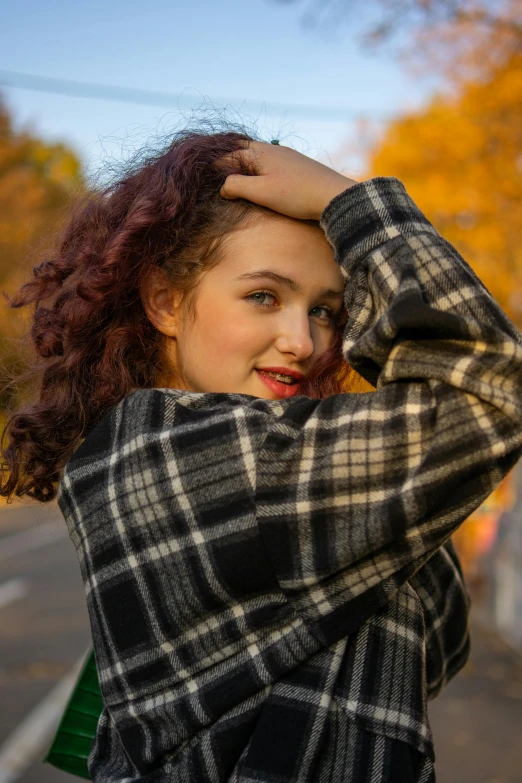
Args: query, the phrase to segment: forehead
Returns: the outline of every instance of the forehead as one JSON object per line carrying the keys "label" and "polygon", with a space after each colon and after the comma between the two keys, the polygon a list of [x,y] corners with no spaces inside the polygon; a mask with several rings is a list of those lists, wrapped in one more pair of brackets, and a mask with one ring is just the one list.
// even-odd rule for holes
{"label": "forehead", "polygon": [[224,241],[222,259],[215,271],[229,279],[233,279],[242,274],[269,267],[300,282],[308,289],[317,286],[344,287],[344,279],[334,258],[332,250],[321,228],[298,220],[283,218],[267,218],[263,217],[229,234]]}

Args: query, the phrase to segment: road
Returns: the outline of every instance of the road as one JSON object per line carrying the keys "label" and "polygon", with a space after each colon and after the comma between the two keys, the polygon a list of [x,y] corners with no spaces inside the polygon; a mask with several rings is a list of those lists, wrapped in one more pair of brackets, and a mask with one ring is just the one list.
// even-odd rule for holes
{"label": "road", "polygon": [[[27,506],[0,507],[0,705],[0,783],[70,783],[81,780],[40,762],[53,735],[54,723],[41,716],[41,708],[48,696],[90,647],[90,630],[81,577],[74,547],[68,537],[65,524],[56,504]],[[435,736],[437,783],[522,783],[522,660],[494,634],[475,622],[473,626],[471,659],[464,669],[430,705],[430,718]],[[13,758],[13,736],[30,716],[42,729],[37,747],[24,748],[17,772],[7,769],[6,758]],[[32,729],[27,733],[34,737],[38,733]],[[19,737],[16,744],[20,752]]]}
{"label": "road", "polygon": [[472,626],[472,643],[470,659],[464,668],[446,687],[443,693],[430,704],[429,714],[435,741],[437,783],[522,783],[522,657],[509,648],[497,635],[475,621]]}
{"label": "road", "polygon": [[[68,536],[65,523],[57,507],[40,506],[24,507],[0,507],[0,705],[0,757],[10,735],[68,672],[90,644],[90,632],[82,581],[74,547]],[[49,765],[36,762],[30,765],[16,780],[25,783],[58,783],[80,779],[60,772]],[[1,606],[2,586],[15,584],[18,579],[19,598],[11,588],[12,601]],[[34,758],[42,758],[45,748],[31,750]],[[7,781],[5,769],[0,764],[0,782]],[[9,556],[1,556],[7,551]]]}

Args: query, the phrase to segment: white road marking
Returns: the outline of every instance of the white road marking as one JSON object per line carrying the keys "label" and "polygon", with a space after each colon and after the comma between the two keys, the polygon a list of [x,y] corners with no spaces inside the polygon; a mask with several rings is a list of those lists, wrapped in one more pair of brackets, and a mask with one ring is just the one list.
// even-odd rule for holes
{"label": "white road marking", "polygon": [[18,577],[0,585],[0,610],[14,601],[24,597],[29,593],[29,583],[24,579]]}
{"label": "white road marking", "polygon": [[0,539],[0,561],[4,560],[47,545],[55,543],[68,535],[67,529],[62,526],[58,527],[56,522],[50,522],[29,529],[19,533]]}
{"label": "white road marking", "polygon": [[46,753],[53,739],[64,709],[86,658],[85,652],[69,672],[57,684],[50,692],[26,717],[14,730],[0,747],[0,783],[13,783],[20,778],[33,763],[41,759]]}

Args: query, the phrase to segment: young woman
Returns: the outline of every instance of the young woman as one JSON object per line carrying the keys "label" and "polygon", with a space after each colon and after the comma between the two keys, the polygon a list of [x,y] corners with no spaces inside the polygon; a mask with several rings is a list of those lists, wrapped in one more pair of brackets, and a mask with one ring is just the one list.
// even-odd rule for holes
{"label": "young woman", "polygon": [[[169,148],[89,200],[72,219],[56,257],[39,265],[12,305],[36,304],[31,337],[40,357],[35,401],[10,417],[5,433],[3,496],[24,495],[46,502],[56,497],[77,551],[84,583],[104,707],[88,764],[92,780],[101,783],[269,783],[389,783],[430,783],[435,780],[433,747],[425,703],[462,667],[468,654],[467,597],[449,536],[501,481],[522,454],[522,337],[457,251],[439,235],[394,177],[357,183],[292,149],[259,141],[245,133],[180,132]],[[356,370],[376,391],[349,394]]]}

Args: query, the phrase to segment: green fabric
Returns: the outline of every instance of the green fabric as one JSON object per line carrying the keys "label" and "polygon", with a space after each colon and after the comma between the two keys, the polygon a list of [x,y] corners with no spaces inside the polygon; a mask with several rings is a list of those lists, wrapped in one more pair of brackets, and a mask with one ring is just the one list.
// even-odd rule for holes
{"label": "green fabric", "polygon": [[94,652],[91,647],[70,697],[50,748],[43,761],[71,774],[91,780],[87,765],[87,761],[96,732],[99,717],[103,708],[103,703],[100,690]]}

